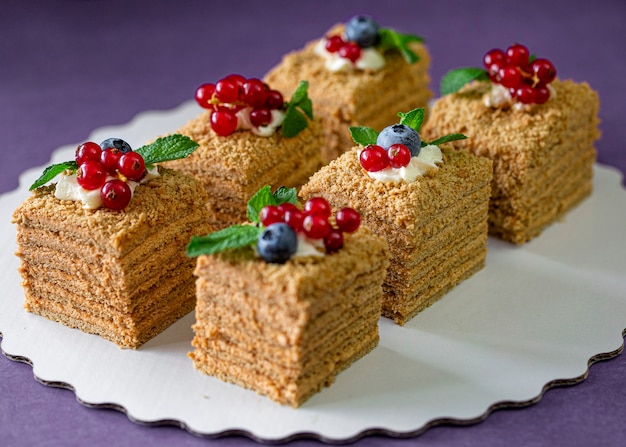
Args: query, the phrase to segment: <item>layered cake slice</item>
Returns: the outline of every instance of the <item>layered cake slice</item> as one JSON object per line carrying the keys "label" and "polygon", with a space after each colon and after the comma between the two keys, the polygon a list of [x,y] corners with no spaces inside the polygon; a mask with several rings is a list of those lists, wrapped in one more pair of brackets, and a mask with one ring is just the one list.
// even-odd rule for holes
{"label": "layered cake slice", "polygon": [[270,89],[258,79],[246,79],[238,75],[230,75],[214,83],[204,84],[197,89],[196,98],[199,104],[208,110],[178,129],[177,133],[186,135],[199,144],[198,150],[184,159],[163,163],[167,167],[177,169],[195,176],[207,191],[210,220],[213,229],[220,229],[245,220],[246,203],[263,185],[268,184],[291,187],[301,186],[321,165],[320,148],[324,144],[320,124],[313,116],[312,104],[307,95],[308,82],[302,82],[287,104],[279,91]]}
{"label": "layered cake slice", "polygon": [[[485,55],[485,69],[459,69],[448,74],[442,81],[442,97],[436,101],[423,133],[428,136],[449,132],[463,132],[471,138],[456,143],[456,147],[493,160],[494,171],[489,216],[489,233],[516,244],[522,244],[541,234],[544,228],[559,219],[570,209],[591,193],[595,154],[594,143],[600,136],[598,125],[599,97],[588,84],[556,79],[555,67],[546,59],[539,59],[529,62],[528,49],[516,43],[505,51],[494,49]],[[469,79],[475,81],[464,86]]]}
{"label": "layered cake slice", "polygon": [[365,16],[355,16],[344,24],[338,24],[331,28],[323,38],[310,42],[302,49],[285,55],[280,63],[266,74],[265,80],[282,91],[291,93],[296,87],[300,79],[307,79],[311,82],[310,95],[316,106],[316,113],[321,119],[327,141],[322,150],[324,162],[330,161],[352,146],[348,126],[367,126],[379,129],[396,122],[396,110],[409,110],[427,106],[432,94],[429,88],[429,54],[420,37],[398,33],[388,28],[381,28],[372,18]]}
{"label": "layered cake slice", "polygon": [[266,396],[279,403],[297,407],[334,380],[335,376],[377,346],[382,292],[381,286],[388,264],[387,245],[383,238],[375,236],[366,228],[359,228],[360,218],[353,210],[343,210],[333,219],[329,217],[330,207],[325,201],[313,200],[300,209],[295,206],[295,189],[287,195],[270,194],[267,186],[261,200],[253,199],[252,208],[261,208],[259,217],[251,216],[256,225],[237,225],[203,237],[194,238],[187,249],[190,255],[197,256],[197,301],[193,345],[195,349],[189,355],[198,370]]}
{"label": "layered cake slice", "polygon": [[[87,143],[79,146],[76,161],[51,166],[34,185],[34,192],[13,214],[17,228],[18,255],[21,259],[20,271],[23,279],[26,310],[91,334],[96,334],[124,348],[136,348],[165,329],[178,319],[193,310],[195,303],[194,261],[186,257],[185,248],[191,236],[209,232],[205,190],[193,177],[173,170],[149,166],[169,154],[176,156],[189,152],[197,146],[188,140],[172,136],[129,153],[121,152],[129,146],[117,138],[118,147],[101,149],[96,143]],[[117,167],[110,171],[114,158],[118,158]],[[48,186],[42,186],[50,180],[58,181]],[[144,161],[148,163],[147,173]]]}
{"label": "layered cake slice", "polygon": [[389,126],[379,133],[369,128],[352,129],[355,140],[360,144],[317,172],[301,190],[300,195],[306,199],[313,196],[322,196],[336,209],[351,207],[360,213],[364,224],[375,234],[386,237],[390,250],[390,264],[383,288],[382,314],[402,325],[460,282],[482,268],[485,264],[487,236],[487,212],[490,192],[491,172],[491,161],[448,148],[447,144],[463,135],[449,135],[427,144],[422,142],[418,133],[424,114],[423,108],[402,115],[400,124]]}

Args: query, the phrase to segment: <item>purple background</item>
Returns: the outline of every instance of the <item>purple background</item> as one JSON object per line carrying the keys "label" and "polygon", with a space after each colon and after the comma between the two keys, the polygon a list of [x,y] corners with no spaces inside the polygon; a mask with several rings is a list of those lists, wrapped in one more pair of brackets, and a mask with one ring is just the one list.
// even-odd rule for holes
{"label": "purple background", "polygon": [[[282,54],[318,37],[334,23],[358,13],[372,14],[382,25],[425,36],[433,61],[431,72],[434,90],[445,71],[462,66],[479,66],[484,51],[519,41],[539,56],[553,59],[560,77],[589,82],[600,94],[602,139],[597,143],[598,161],[626,172],[624,109],[626,66],[624,55],[626,4],[623,0],[605,1],[434,1],[256,1],[144,0],[130,1],[28,0],[0,0],[0,194],[14,189],[23,169],[48,164],[50,153],[59,146],[82,142],[98,126],[124,124],[142,110],[170,109],[191,98],[197,85],[234,72],[259,77],[279,61]],[[526,408],[494,411],[483,423],[464,427],[445,426],[430,429],[418,437],[402,440],[370,436],[355,443],[359,446],[388,445],[398,446],[433,445],[466,446],[519,445],[623,445],[626,434],[626,356],[591,366],[587,380],[576,386],[549,390],[539,403]],[[254,445],[249,438],[227,437],[215,440],[197,438],[175,427],[141,427],[117,411],[89,409],[79,404],[71,391],[43,386],[34,380],[31,367],[0,356],[0,445],[138,445],[217,446]],[[302,440],[291,443],[296,446],[315,445],[316,441]]]}

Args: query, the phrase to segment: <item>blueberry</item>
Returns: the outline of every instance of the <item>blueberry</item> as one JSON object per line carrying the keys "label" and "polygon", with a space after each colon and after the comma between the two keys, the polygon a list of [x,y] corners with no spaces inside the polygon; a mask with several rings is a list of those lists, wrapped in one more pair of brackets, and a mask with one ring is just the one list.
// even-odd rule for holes
{"label": "blueberry", "polygon": [[260,236],[257,242],[257,249],[260,255],[266,262],[282,264],[286,262],[297,250],[297,237],[295,231],[285,223],[281,222],[272,224],[266,227]]}
{"label": "blueberry", "polygon": [[123,153],[130,152],[132,151],[131,146],[125,141],[121,139],[117,138],[109,138],[100,143],[101,150],[114,147],[118,149]]}
{"label": "blueberry", "polygon": [[361,48],[371,47],[377,44],[379,40],[379,32],[380,26],[374,20],[367,16],[355,16],[348,21],[345,28],[345,36],[347,40],[356,42]]}
{"label": "blueberry", "polygon": [[397,124],[387,127],[381,131],[377,138],[376,144],[386,149],[387,149],[393,144],[402,144],[406,146],[411,153],[411,156],[416,156],[419,154],[421,147],[421,139],[418,133],[411,127],[401,124]]}

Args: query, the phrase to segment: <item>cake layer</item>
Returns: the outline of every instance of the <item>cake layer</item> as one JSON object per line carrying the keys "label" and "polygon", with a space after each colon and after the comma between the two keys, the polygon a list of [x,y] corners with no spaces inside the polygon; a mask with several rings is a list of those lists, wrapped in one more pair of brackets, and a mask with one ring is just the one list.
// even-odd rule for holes
{"label": "cake layer", "polygon": [[555,80],[551,85],[554,93],[548,103],[534,106],[528,110],[492,109],[483,105],[481,97],[489,88],[489,83],[475,83],[465,87],[459,94],[447,95],[436,102],[428,121],[423,128],[423,135],[428,138],[447,133],[462,132],[470,137],[466,140],[455,142],[455,146],[493,160],[494,166],[492,201],[490,208],[490,232],[514,243],[521,244],[540,234],[543,228],[556,220],[589,193],[567,193],[563,191],[589,190],[591,186],[592,168],[595,158],[594,142],[600,135],[598,128],[598,95],[585,83]]}
{"label": "cake layer", "polygon": [[[264,78],[269,84],[283,92],[293,92],[302,78],[310,81],[309,95],[322,122],[327,142],[322,151],[323,158],[326,163],[338,156],[353,144],[348,130],[349,126],[367,126],[378,129],[397,123],[397,110],[410,110],[421,107],[426,108],[433,93],[428,88],[430,81],[428,73],[430,58],[425,46],[412,41],[409,46],[419,57],[419,61],[413,64],[408,64],[397,50],[384,51],[385,65],[381,70],[343,70],[332,72],[325,67],[325,58],[316,53],[316,48],[320,43],[320,38],[306,44],[304,48],[284,55],[280,63],[269,71]],[[326,36],[342,34],[343,25],[336,25],[327,32]]]}
{"label": "cake layer", "polygon": [[308,127],[293,138],[283,137],[280,131],[267,137],[258,136],[249,131],[237,131],[226,137],[217,136],[211,128],[209,118],[211,113],[207,111],[188,122],[176,132],[187,136],[199,144],[199,148],[186,158],[167,162],[162,165],[194,175],[208,192],[208,204],[211,215],[211,224],[215,230],[246,220],[246,203],[264,185],[295,187],[300,186],[314,172],[321,166],[320,148],[324,143],[321,126],[318,120],[308,121]]}
{"label": "cake layer", "polygon": [[185,248],[192,235],[206,234],[209,230],[205,191],[194,178],[185,174],[161,168],[160,175],[138,186],[129,205],[122,212],[107,209],[85,210],[79,202],[59,200],[54,197],[54,185],[37,189],[14,213],[14,221],[17,225],[18,255],[22,260],[20,270],[25,291],[25,308],[29,311],[90,333],[95,333],[126,348],[136,348],[194,308],[195,300],[194,261],[186,256]]}

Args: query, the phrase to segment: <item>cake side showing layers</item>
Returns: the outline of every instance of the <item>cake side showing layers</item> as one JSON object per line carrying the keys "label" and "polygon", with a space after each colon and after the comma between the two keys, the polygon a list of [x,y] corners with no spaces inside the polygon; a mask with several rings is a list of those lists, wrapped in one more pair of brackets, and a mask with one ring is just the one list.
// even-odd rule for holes
{"label": "cake side showing layers", "polygon": [[194,349],[190,354],[196,368],[205,373],[265,395],[279,403],[298,407],[314,394],[333,382],[335,376],[378,344],[378,321],[381,309],[382,283],[388,264],[387,243],[364,228],[351,235],[347,235],[344,247],[336,253],[322,257],[310,256],[290,259],[285,265],[269,264],[255,257],[251,249],[210,256],[199,256],[197,264],[197,298]]}
{"label": "cake side showing layers", "polygon": [[490,160],[477,157],[467,152],[442,147],[443,165],[433,176],[422,177],[411,183],[384,183],[370,178],[360,166],[357,149],[347,152],[312,176],[300,193],[303,198],[321,196],[328,200],[334,208],[351,207],[360,213],[364,224],[376,234],[387,238],[390,249],[390,264],[384,284],[383,315],[402,325],[419,312],[430,305],[458,283],[483,267],[486,258],[487,228],[487,211],[489,202],[492,164]]}
{"label": "cake side showing layers", "polygon": [[246,203],[263,185],[298,187],[307,181],[308,177],[321,166],[320,149],[324,144],[321,128],[318,120],[309,121],[308,127],[293,138],[285,138],[278,132],[267,137],[258,136],[248,131],[238,131],[226,137],[218,136],[211,128],[209,119],[210,113],[208,111],[191,120],[175,132],[188,136],[200,145],[197,150],[186,158],[167,162],[162,165],[194,175],[201,183],[207,192],[210,223],[214,231],[246,220]]}
{"label": "cake side showing layers", "polygon": [[125,348],[137,348],[193,309],[195,303],[194,262],[185,255],[185,247],[192,235],[203,234],[210,230],[205,203],[207,198],[204,190],[194,178],[183,173],[161,168],[161,175],[137,187],[130,205],[122,212],[104,209],[84,210],[80,202],[58,200],[54,196],[54,185],[38,189],[14,212],[14,221],[17,225],[18,255],[21,259],[20,273],[23,279],[26,310],[88,333],[97,334]]}
{"label": "cake side showing layers", "polygon": [[595,156],[594,142],[600,137],[598,116],[599,102],[597,94],[585,83],[555,80],[551,85],[556,93],[546,104],[532,106],[529,110],[493,109],[483,105],[482,97],[489,87],[488,83],[476,83],[466,86],[460,93],[444,96],[435,102],[429,118],[423,129],[423,135],[428,138],[444,133],[463,132],[469,139],[455,142],[455,147],[468,150],[477,155],[493,160],[494,166],[489,222],[490,233],[516,244],[524,243],[539,235],[544,228],[552,223],[590,194]]}
{"label": "cake side showing layers", "polygon": [[[427,107],[432,94],[428,87],[430,80],[428,73],[431,58],[424,44],[413,42],[408,46],[420,57],[419,61],[409,65],[397,51],[385,51],[385,66],[379,70],[355,70],[331,72],[324,65],[326,60],[314,51],[321,40],[316,40],[307,44],[303,49],[286,54],[280,63],[269,71],[264,78],[266,82],[284,92],[292,92],[297,86],[300,79],[306,79],[310,82],[309,95],[314,104],[316,113],[322,121],[326,138],[326,144],[323,148],[322,157],[325,163],[337,157],[353,144],[348,130],[349,126],[365,126],[380,129],[397,122],[397,111]],[[328,36],[341,33],[342,27],[338,24],[328,32]]]}

